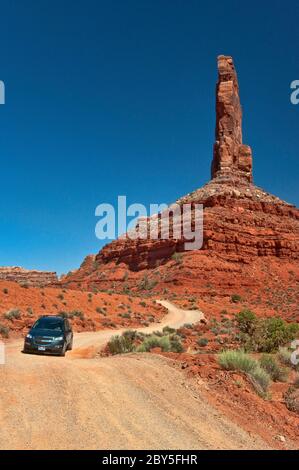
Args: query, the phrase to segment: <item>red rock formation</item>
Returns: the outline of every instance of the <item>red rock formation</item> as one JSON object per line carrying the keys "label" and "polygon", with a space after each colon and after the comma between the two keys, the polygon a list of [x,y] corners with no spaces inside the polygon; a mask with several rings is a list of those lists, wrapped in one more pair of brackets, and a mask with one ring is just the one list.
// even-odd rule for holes
{"label": "red rock formation", "polygon": [[221,55],[218,58],[218,81],[216,91],[216,141],[214,145],[214,154],[212,164],[212,178],[223,177],[236,180],[240,183],[241,180],[252,181],[252,161],[251,150],[249,146],[243,145],[242,140],[242,112],[239,95],[239,89],[236,71],[231,57]]}
{"label": "red rock formation", "polygon": [[20,267],[0,267],[0,280],[13,281],[28,287],[43,287],[54,283],[58,281],[57,276],[55,272],[50,272],[31,270],[27,270]]}
{"label": "red rock formation", "polygon": [[[202,249],[185,253],[181,264],[176,263],[172,258],[173,253],[184,252],[184,241],[183,237],[157,240],[141,239],[133,240],[123,238],[106,245],[96,256],[92,263],[84,263],[80,269],[62,280],[65,286],[86,288],[114,288],[120,290],[125,286],[136,290],[145,273],[155,285],[154,289],[161,292],[165,289],[180,292],[194,293],[204,297],[207,293],[207,285],[212,285],[216,296],[228,296],[234,292],[251,293],[252,299],[254,291],[259,296],[267,285],[268,293],[274,288],[276,293],[282,288],[290,290],[289,314],[294,313],[297,301],[291,290],[295,292],[299,271],[298,261],[299,255],[299,212],[296,207],[283,201],[252,184],[252,161],[250,148],[242,144],[242,117],[236,72],[231,57],[219,56],[218,61],[218,78],[216,102],[216,139],[212,167],[212,180],[201,188],[179,199],[176,203],[181,206],[185,203],[201,203],[204,208],[203,245]],[[264,300],[270,304],[273,294],[264,293]],[[275,309],[281,306],[278,298]]]}

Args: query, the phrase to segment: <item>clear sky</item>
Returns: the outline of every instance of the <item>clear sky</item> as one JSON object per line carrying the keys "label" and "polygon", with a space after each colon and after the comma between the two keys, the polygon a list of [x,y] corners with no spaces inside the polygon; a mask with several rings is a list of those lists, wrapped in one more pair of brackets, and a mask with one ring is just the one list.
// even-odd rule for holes
{"label": "clear sky", "polygon": [[243,141],[252,146],[254,159],[254,177],[256,184],[290,202],[299,205],[298,176],[298,141],[299,107],[290,103],[290,83],[299,77],[299,1],[216,1],[210,2],[195,0],[34,0],[1,0],[0,77],[6,84],[6,104],[0,107],[1,196],[0,243],[0,265],[20,265],[28,268],[56,270],[60,273],[78,267],[86,254],[97,252],[103,243],[95,238],[95,207],[102,202],[115,203],[118,195],[127,195],[129,203],[168,203],[202,185],[209,179],[215,120],[216,57],[220,54],[232,55],[238,72],[244,116]]}

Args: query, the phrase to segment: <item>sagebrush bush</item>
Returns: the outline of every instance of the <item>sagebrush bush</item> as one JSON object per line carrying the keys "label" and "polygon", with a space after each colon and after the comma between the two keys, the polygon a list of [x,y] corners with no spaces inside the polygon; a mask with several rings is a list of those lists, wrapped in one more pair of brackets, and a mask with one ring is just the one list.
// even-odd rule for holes
{"label": "sagebrush bush", "polygon": [[287,369],[285,367],[281,367],[271,355],[267,354],[263,354],[263,355],[260,360],[260,364],[263,369],[268,373],[273,381],[286,382],[289,374]]}
{"label": "sagebrush bush", "polygon": [[158,347],[156,348],[160,348],[164,352],[170,352],[168,351],[177,352],[183,352],[183,347],[181,343],[180,338],[176,335],[167,335],[157,336],[156,333],[145,338],[141,345],[137,346],[137,352],[148,352],[152,349]]}
{"label": "sagebrush bush", "polygon": [[155,335],[152,335],[144,339],[143,343],[139,346],[137,348],[137,352],[148,352],[152,349],[157,347],[161,349],[163,352],[167,352],[171,350],[171,346],[169,336],[165,336],[159,337]]}
{"label": "sagebrush bush", "polygon": [[293,387],[290,387],[284,396],[285,402],[286,405],[289,410],[294,412],[299,413],[299,392],[298,388],[291,386]]}
{"label": "sagebrush bush", "polygon": [[201,339],[200,337],[197,341],[197,343],[200,347],[204,347],[208,345],[207,344],[209,343],[209,340],[207,338],[203,337]]}
{"label": "sagebrush bush", "polygon": [[271,380],[270,376],[260,365],[257,360],[254,359],[243,351],[241,350],[228,350],[220,353],[218,357],[218,361],[221,367],[227,370],[234,370],[243,372],[247,374],[251,378],[256,389],[259,394],[264,395],[267,390]]}
{"label": "sagebrush bush", "polygon": [[271,379],[270,375],[263,368],[258,365],[257,366],[257,367],[252,370],[249,375],[250,375],[253,380],[260,386],[263,392],[266,392],[269,386]]}
{"label": "sagebrush bush", "polygon": [[74,310],[69,312],[61,311],[60,310],[59,315],[65,318],[67,318],[71,319],[75,317],[80,318],[78,319],[84,320],[85,316],[83,312],[78,310]]}
{"label": "sagebrush bush", "polygon": [[175,329],[168,326],[165,326],[162,331],[163,331],[164,334],[172,334],[176,332],[176,330]]}
{"label": "sagebrush bush", "polygon": [[123,336],[116,335],[118,336],[113,336],[107,345],[108,349],[112,355],[128,353],[133,351],[134,349],[134,344],[132,338],[128,335],[121,335]]}
{"label": "sagebrush bush", "polygon": [[233,303],[237,303],[241,301],[242,299],[242,297],[238,294],[234,294],[231,296],[231,300]]}
{"label": "sagebrush bush", "polygon": [[176,264],[181,264],[183,260],[183,254],[178,252],[176,252],[171,256],[172,260],[176,262]]}
{"label": "sagebrush bush", "polygon": [[9,334],[10,328],[6,326],[0,324],[0,335],[5,338],[8,338],[9,336]]}
{"label": "sagebrush bush", "polygon": [[284,364],[290,366],[291,364],[291,351],[286,347],[279,347],[277,354],[278,359]]}
{"label": "sagebrush bush", "polygon": [[258,362],[242,350],[228,350],[219,354],[218,361],[221,367],[227,370],[237,370],[249,373],[253,370],[258,366]]}
{"label": "sagebrush bush", "polygon": [[21,313],[19,309],[13,308],[15,309],[11,309],[7,312],[4,315],[5,318],[12,321],[15,319],[19,319],[21,315]]}

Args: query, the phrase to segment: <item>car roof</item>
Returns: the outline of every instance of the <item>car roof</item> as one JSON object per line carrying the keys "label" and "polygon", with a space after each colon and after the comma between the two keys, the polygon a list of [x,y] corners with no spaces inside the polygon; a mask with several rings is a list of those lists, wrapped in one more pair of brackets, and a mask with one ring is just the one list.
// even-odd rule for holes
{"label": "car roof", "polygon": [[65,319],[61,316],[55,315],[43,315],[38,318],[42,319],[40,318],[47,319],[52,319],[59,320],[63,321]]}

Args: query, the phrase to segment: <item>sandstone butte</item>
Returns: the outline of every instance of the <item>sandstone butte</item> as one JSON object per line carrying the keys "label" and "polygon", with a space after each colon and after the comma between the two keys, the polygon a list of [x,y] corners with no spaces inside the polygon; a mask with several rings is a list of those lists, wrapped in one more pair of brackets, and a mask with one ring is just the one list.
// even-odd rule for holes
{"label": "sandstone butte", "polygon": [[87,256],[79,269],[62,278],[60,286],[78,289],[107,289],[139,291],[144,287],[157,293],[194,294],[203,302],[208,301],[210,307],[220,298],[221,304],[233,294],[241,294],[248,303],[264,313],[272,314],[278,311],[291,316],[298,314],[298,280],[299,212],[297,208],[253,184],[251,148],[242,142],[242,110],[240,102],[238,80],[232,57],[221,55],[218,59],[218,79],[216,89],[216,125],[210,181],[202,187],[180,198],[176,203],[202,203],[204,208],[203,246],[200,250],[184,251],[184,238],[151,240],[122,238],[109,243],[96,255]]}

